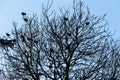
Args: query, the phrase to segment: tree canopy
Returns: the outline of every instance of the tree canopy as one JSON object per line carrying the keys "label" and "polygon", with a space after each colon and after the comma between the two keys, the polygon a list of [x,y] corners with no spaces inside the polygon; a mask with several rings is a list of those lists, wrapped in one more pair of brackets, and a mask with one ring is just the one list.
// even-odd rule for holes
{"label": "tree canopy", "polygon": [[17,24],[13,23],[14,30],[13,28],[12,34],[6,33],[6,36],[10,37],[11,35],[15,38],[6,38],[8,39],[1,38],[0,40],[0,44],[4,50],[4,55],[6,63],[5,76],[4,80],[5,79],[14,80],[42,80],[40,79],[49,80],[89,80],[87,79],[94,80],[103,80],[101,79],[110,80],[115,80],[120,79],[120,65],[119,40],[118,42],[113,40],[112,37],[111,33],[107,30],[107,24],[104,19],[105,15],[99,17],[92,14],[90,12],[89,8],[84,6],[83,2],[75,0],[73,3],[72,9],[73,10],[69,9],[60,8],[60,12],[55,14],[54,10],[51,14],[49,10],[50,10],[51,4],[48,4],[47,7],[43,7],[42,12],[43,10],[42,15],[40,19],[40,21],[36,14],[31,17],[27,16],[27,13],[23,12],[21,13],[23,18],[24,23],[23,24],[20,28],[17,28]]}

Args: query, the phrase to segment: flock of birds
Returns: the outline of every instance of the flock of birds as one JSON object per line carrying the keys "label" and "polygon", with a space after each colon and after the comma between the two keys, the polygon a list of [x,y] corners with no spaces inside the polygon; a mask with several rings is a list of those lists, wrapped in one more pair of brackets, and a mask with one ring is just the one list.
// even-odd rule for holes
{"label": "flock of birds", "polygon": [[[13,47],[16,41],[16,39],[9,39],[10,40],[2,38],[0,40],[0,46],[3,47]],[[22,17],[23,15],[23,19],[26,23],[28,20],[26,17],[26,13],[25,12],[21,12]],[[10,38],[11,35],[8,33],[6,33],[6,36],[9,38]],[[24,36],[21,35],[21,37],[24,41]]]}
{"label": "flock of birds", "polygon": [[25,22],[29,21],[28,20],[26,17],[26,13],[25,12],[21,12],[21,16],[22,15]]}
{"label": "flock of birds", "polygon": [[[16,41],[16,39],[9,39],[11,40],[1,38],[0,41],[0,46],[3,45],[1,46],[6,46],[10,47],[14,46],[14,45]],[[28,20],[26,16],[26,13],[25,12],[21,12],[22,17],[23,15],[23,19],[26,23]],[[22,35],[20,36],[22,41],[24,42],[25,41],[25,37],[26,36]],[[6,36],[10,38],[11,35],[8,33],[6,33]],[[69,19],[65,17],[63,19],[66,21]],[[84,23],[87,25],[88,25],[91,23],[89,22]],[[27,37],[28,41],[32,40],[29,38],[28,38]],[[55,51],[51,49],[50,51],[52,52]],[[68,46],[67,48],[69,48]],[[36,40],[36,42],[37,42],[37,41]]]}

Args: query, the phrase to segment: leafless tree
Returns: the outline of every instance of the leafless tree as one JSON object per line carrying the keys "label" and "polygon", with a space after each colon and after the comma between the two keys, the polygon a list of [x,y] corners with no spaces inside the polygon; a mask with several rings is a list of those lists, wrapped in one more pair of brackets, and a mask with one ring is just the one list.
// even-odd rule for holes
{"label": "leafless tree", "polygon": [[106,80],[119,80],[120,78],[120,51],[119,53],[120,49],[119,41],[114,41],[116,42],[112,41],[111,43],[113,43],[109,46],[111,46],[110,49],[111,50],[106,58],[107,62],[104,66],[105,67],[101,68],[101,73],[100,71],[101,75],[99,73],[99,77],[100,75],[102,80],[104,78]]}
{"label": "leafless tree", "polygon": [[[15,79],[19,80],[23,79],[28,80],[26,79],[38,80],[42,79],[51,80],[88,80],[86,79],[96,80],[107,79],[107,80],[111,79],[112,80],[116,78],[117,80],[119,73],[118,75],[119,69],[119,64],[118,64],[120,60],[119,57],[114,56],[119,54],[119,47],[116,43],[115,45],[111,37],[110,33],[107,31],[106,26],[107,25],[104,19],[105,15],[101,17],[96,16],[91,14],[88,8],[85,8],[83,2],[77,2],[77,0],[74,0],[73,3],[72,9],[68,9],[60,8],[60,10],[59,14],[52,12],[52,14],[48,14],[51,12],[49,12],[51,4],[49,5],[48,3],[47,7],[43,7],[43,14],[39,22],[38,18],[34,15],[32,16],[34,17],[28,17],[26,13],[23,17],[24,22],[26,22],[21,26],[23,27],[17,28],[17,23],[13,23],[14,29],[12,32],[13,36],[16,41],[13,46],[11,51],[6,50],[5,55],[7,65],[6,70],[7,71],[9,76],[8,76],[11,80]],[[116,62],[113,64],[114,60]]]}
{"label": "leafless tree", "polygon": [[[96,16],[91,14],[88,8],[87,9],[85,12],[84,9],[83,2],[74,2],[73,5],[73,11],[70,12],[69,9],[64,10],[64,9],[61,8],[60,11],[61,14],[59,16],[53,13],[55,15],[50,15],[48,14],[49,8],[43,10],[43,15],[45,19],[44,22],[44,29],[46,41],[44,49],[44,52],[46,56],[45,63],[41,66],[42,69],[49,78],[54,80],[73,80],[73,79],[77,80],[96,79],[101,79],[103,78],[99,76],[102,68],[104,68],[108,61],[107,60],[107,56],[112,52],[111,45],[111,40],[110,35],[106,29],[105,30],[106,24],[104,21],[104,17],[106,16],[98,17]],[[47,67],[43,67],[44,64]]]}
{"label": "leafless tree", "polygon": [[[30,17],[26,19],[29,21],[25,21],[24,25],[22,25],[22,27],[18,29],[17,28],[17,24],[15,23],[13,23],[14,29],[12,32],[13,35],[16,40],[16,44],[15,42],[13,49],[12,47],[11,51],[6,51],[5,55],[6,61],[7,59],[6,63],[8,64],[8,67],[6,67],[6,71],[9,73],[9,77],[11,80],[15,79],[19,80],[24,79],[29,79],[38,80],[41,78],[38,76],[42,75],[41,68],[40,70],[39,62],[41,62],[43,60],[44,56],[42,54],[41,50],[42,48],[41,49],[42,42],[43,38],[42,40],[42,35],[39,22],[38,23],[38,19],[34,14],[33,17]],[[40,56],[41,54],[42,56]],[[24,18],[23,19],[24,21]]]}

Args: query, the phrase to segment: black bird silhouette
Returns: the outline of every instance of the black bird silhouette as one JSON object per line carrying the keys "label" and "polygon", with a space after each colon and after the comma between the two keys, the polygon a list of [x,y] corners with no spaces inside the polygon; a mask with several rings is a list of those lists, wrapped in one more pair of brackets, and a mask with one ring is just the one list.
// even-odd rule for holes
{"label": "black bird silhouette", "polygon": [[50,52],[54,52],[55,51],[51,48],[50,47]]}
{"label": "black bird silhouette", "polygon": [[24,17],[26,14],[25,12],[21,12],[21,13]]}
{"label": "black bird silhouette", "polygon": [[89,25],[90,23],[91,22],[86,22],[86,25]]}
{"label": "black bird silhouette", "polygon": [[69,19],[65,17],[64,18],[65,21]]}
{"label": "black bird silhouette", "polygon": [[12,44],[11,40],[8,40],[0,39],[0,43],[5,46],[10,46]]}
{"label": "black bird silhouette", "polygon": [[26,23],[28,20],[27,18],[23,18]]}
{"label": "black bird silhouette", "polygon": [[51,69],[53,66],[50,64],[48,67]]}
{"label": "black bird silhouette", "polygon": [[7,34],[5,35],[9,37],[11,35],[9,33],[5,33]]}
{"label": "black bird silhouette", "polygon": [[37,39],[36,41],[35,39],[34,43],[38,43]]}
{"label": "black bird silhouette", "polygon": [[22,35],[20,36],[23,42],[25,41],[25,37]]}
{"label": "black bird silhouette", "polygon": [[70,31],[69,33],[67,33],[68,36],[72,36],[71,35]]}
{"label": "black bird silhouette", "polygon": [[33,39],[29,37],[27,37],[28,42],[29,41],[32,41]]}

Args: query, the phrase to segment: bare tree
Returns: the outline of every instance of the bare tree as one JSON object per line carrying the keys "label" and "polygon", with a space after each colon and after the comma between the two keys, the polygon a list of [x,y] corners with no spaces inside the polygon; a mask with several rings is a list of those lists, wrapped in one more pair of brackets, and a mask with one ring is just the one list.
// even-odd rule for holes
{"label": "bare tree", "polygon": [[[86,11],[84,11],[83,6],[83,2],[74,2],[73,7],[73,11],[71,12],[68,10],[60,9],[61,15],[60,14],[58,18],[58,15],[49,16],[48,11],[50,9],[45,9],[43,10],[43,14],[45,18],[44,23],[44,28],[43,28],[46,34],[44,35],[46,39],[45,47],[43,48],[46,56],[45,63],[41,66],[42,69],[49,78],[55,80],[59,80],[57,79],[64,80],[73,80],[71,79],[79,80],[94,79],[96,76],[98,71],[102,68],[105,63],[106,65],[106,61],[105,57],[107,57],[107,53],[110,51],[109,47],[110,45],[109,40],[109,36],[110,36],[105,29],[106,24],[104,22],[104,16],[102,17],[98,17],[90,14],[88,7]],[[46,67],[43,67],[44,64]]]}
{"label": "bare tree", "polygon": [[[11,47],[12,51],[10,51],[6,50],[5,56],[8,67],[6,67],[9,76],[8,76],[10,80],[16,79],[18,80],[23,79],[28,80],[26,79],[38,80],[42,79],[51,80],[85,80],[89,79],[93,80],[95,79],[99,80],[104,79],[110,80],[109,79],[113,80],[112,78],[117,79],[119,70],[119,57],[115,58],[111,58],[115,56],[117,52],[119,55],[119,46],[114,44],[114,41],[112,41],[110,33],[107,31],[106,27],[106,23],[104,20],[105,15],[101,17],[96,16],[91,14],[89,10],[89,9],[84,7],[83,2],[77,2],[77,0],[75,0],[74,2],[73,0],[73,5],[72,9],[68,9],[60,8],[60,13],[55,15],[54,11],[51,15],[49,11],[51,4],[46,6],[48,7],[43,7],[43,15],[39,21],[37,17],[34,14],[33,17],[28,17],[26,13],[22,12],[23,19],[25,23],[21,26],[23,27],[17,28],[17,27],[16,23],[12,24],[14,25],[14,29],[12,32],[13,35],[15,40],[14,46]],[[112,64],[112,60],[116,62],[117,63]],[[109,71],[111,71],[110,74],[109,73],[108,75]],[[113,66],[115,67],[110,67]]]}
{"label": "bare tree", "polygon": [[107,62],[101,70],[102,70],[101,75],[102,73],[101,78],[102,80],[104,78],[106,80],[119,80],[120,79],[119,74],[120,76],[120,51],[119,53],[120,49],[119,41],[115,41],[111,40],[113,41],[110,43],[112,43],[110,49],[111,49],[111,53],[110,51],[108,55],[106,58]]}
{"label": "bare tree", "polygon": [[[39,22],[38,23],[38,19],[34,14],[33,17],[28,17],[30,18],[23,16],[23,19],[25,22],[23,26],[22,24],[22,27],[18,29],[17,28],[17,24],[15,23],[13,24],[14,28],[14,30],[12,32],[13,35],[16,40],[16,44],[15,42],[14,46],[11,51],[7,51],[5,54],[5,57],[7,61],[8,67],[6,69],[9,74],[9,78],[13,80],[14,79],[20,80],[23,79],[29,79],[38,80],[41,78],[38,76],[42,75],[42,73],[39,66],[39,63],[43,60],[44,56],[39,56],[43,54],[41,53],[42,49],[41,51],[42,47],[41,49],[42,41],[42,35]],[[25,20],[24,19],[27,19],[27,21]]]}

